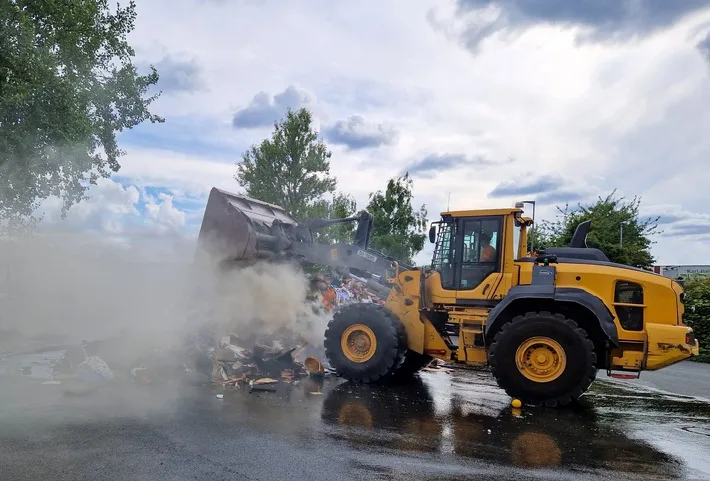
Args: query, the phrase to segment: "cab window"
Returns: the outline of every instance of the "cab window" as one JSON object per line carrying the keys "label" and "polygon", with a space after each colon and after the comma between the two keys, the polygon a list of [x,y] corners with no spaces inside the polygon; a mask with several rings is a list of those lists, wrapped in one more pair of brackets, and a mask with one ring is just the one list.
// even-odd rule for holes
{"label": "cab window", "polygon": [[461,271],[459,286],[459,290],[474,289],[480,285],[491,273],[499,271],[501,228],[502,223],[500,217],[487,217],[466,219],[463,224],[462,235],[462,248]]}
{"label": "cab window", "polygon": [[432,263],[432,267],[440,273],[442,288],[449,290],[456,289],[454,264],[455,256],[455,222],[440,222]]}

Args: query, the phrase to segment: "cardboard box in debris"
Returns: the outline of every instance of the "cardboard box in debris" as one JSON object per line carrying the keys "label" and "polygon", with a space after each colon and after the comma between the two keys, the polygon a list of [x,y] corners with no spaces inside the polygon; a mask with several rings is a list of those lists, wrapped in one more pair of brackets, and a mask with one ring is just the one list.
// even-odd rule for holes
{"label": "cardboard box in debris", "polygon": [[[119,349],[120,339],[91,342],[67,351],[54,368],[54,377],[94,384],[98,382],[124,378],[143,384],[151,384],[192,375],[214,383],[229,386],[248,386],[250,390],[270,390],[280,383],[290,384],[305,376],[322,376],[331,372],[324,357],[322,344],[314,345],[287,327],[281,327],[275,331],[242,337],[237,333],[224,333],[216,339],[209,334],[205,343],[193,343],[198,346],[180,357],[192,362],[179,363],[165,359],[165,354],[159,351],[126,364],[125,356],[111,356]],[[367,285],[364,279],[349,275],[336,279],[323,276],[307,276],[310,288],[305,304],[317,314],[328,317],[338,306],[353,302],[384,303]]]}

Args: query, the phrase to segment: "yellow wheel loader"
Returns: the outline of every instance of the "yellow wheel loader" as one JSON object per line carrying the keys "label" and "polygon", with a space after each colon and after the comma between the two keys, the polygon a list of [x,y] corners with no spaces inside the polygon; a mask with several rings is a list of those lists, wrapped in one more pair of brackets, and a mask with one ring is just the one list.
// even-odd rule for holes
{"label": "yellow wheel loader", "polygon": [[[691,329],[683,324],[683,289],[677,282],[648,271],[610,262],[602,251],[585,246],[589,222],[579,224],[569,247],[552,248],[531,255],[527,249],[527,232],[532,222],[518,205],[514,208],[444,212],[428,233],[434,248],[432,264],[421,267],[406,266],[368,247],[373,217],[364,211],[357,217],[309,222],[301,225],[280,207],[215,189],[211,190],[199,238],[199,251],[223,262],[251,262],[263,258],[288,259],[348,268],[360,275],[369,275],[387,298],[385,306],[369,303],[348,304],[336,311],[325,333],[326,355],[332,367],[345,379],[368,383],[385,381],[417,372],[436,358],[452,363],[489,366],[501,389],[528,405],[564,406],[584,394],[601,368],[610,376],[636,378],[642,370],[656,370],[697,355],[699,347]],[[353,244],[314,244],[312,230],[338,222],[358,222]]]}

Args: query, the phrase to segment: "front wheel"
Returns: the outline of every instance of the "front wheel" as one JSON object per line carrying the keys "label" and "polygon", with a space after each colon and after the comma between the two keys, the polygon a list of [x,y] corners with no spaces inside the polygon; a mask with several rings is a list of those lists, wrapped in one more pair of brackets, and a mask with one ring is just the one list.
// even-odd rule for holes
{"label": "front wheel", "polygon": [[345,306],[335,313],[326,330],[324,345],[328,361],[338,374],[351,381],[368,383],[380,381],[389,378],[402,364],[407,345],[404,327],[399,319],[384,307],[371,303],[359,303]]}
{"label": "front wheel", "polygon": [[509,395],[529,405],[544,405],[550,407],[566,405],[579,398],[588,388],[596,377],[596,356],[594,346],[586,332],[573,321],[562,315],[544,312],[529,312],[522,316],[518,316],[502,327],[493,340],[489,352],[489,362],[493,374],[499,385]]}

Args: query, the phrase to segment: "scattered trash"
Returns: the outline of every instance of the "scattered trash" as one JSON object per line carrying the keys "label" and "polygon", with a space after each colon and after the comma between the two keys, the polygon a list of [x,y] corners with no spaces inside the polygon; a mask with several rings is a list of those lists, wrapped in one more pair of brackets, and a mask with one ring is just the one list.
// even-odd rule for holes
{"label": "scattered trash", "polygon": [[276,391],[276,386],[279,382],[278,380],[269,378],[260,378],[262,379],[252,380],[248,383],[250,392],[255,391]]}
{"label": "scattered trash", "polygon": [[455,372],[456,368],[455,365],[449,364],[442,360],[438,359],[433,359],[428,366],[422,369],[423,372],[429,372],[448,373]]}
{"label": "scattered trash", "polygon": [[[275,390],[275,386],[263,387],[267,384],[296,384],[301,377],[309,376],[317,378],[334,373],[317,357],[320,349],[311,345],[297,334],[283,327],[277,331],[250,338],[243,338],[237,333],[221,333],[218,344],[211,353],[212,364],[211,376],[213,383],[237,387],[247,384],[251,390]],[[307,276],[311,288],[306,300],[315,313],[328,314],[340,305],[355,302],[383,302],[367,288],[367,281],[348,274],[340,279],[331,280],[323,276]],[[303,353],[307,354],[302,363],[295,360]],[[265,377],[272,379],[272,383],[257,382]]]}
{"label": "scattered trash", "polygon": [[40,384],[47,385],[60,385],[62,381],[58,380],[48,380],[50,381],[45,381]]}
{"label": "scattered trash", "polygon": [[304,366],[309,374],[310,375],[315,377],[319,377],[325,375],[325,370],[323,365],[319,359],[313,356],[308,356],[304,361]]}
{"label": "scattered trash", "polygon": [[310,278],[311,288],[312,293],[310,299],[319,303],[324,310],[331,311],[340,305],[356,302],[362,302],[384,304],[384,300],[379,297],[375,292],[368,288],[368,282],[372,286],[376,286],[381,287],[380,291],[384,292],[388,290],[385,286],[381,286],[372,280],[368,280],[349,274],[345,274],[342,278],[329,280],[327,277],[315,276]]}
{"label": "scattered trash", "polygon": [[217,399],[223,399],[224,395],[222,394],[218,394],[216,395]]}
{"label": "scattered trash", "polygon": [[253,381],[253,384],[258,385],[269,384],[278,383],[278,380],[269,378],[263,378]]}
{"label": "scattered trash", "polygon": [[75,374],[76,374],[77,379],[88,382],[102,382],[108,380],[113,379],[114,373],[103,359],[97,356],[89,356],[77,366]]}

